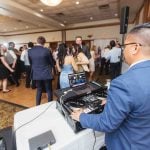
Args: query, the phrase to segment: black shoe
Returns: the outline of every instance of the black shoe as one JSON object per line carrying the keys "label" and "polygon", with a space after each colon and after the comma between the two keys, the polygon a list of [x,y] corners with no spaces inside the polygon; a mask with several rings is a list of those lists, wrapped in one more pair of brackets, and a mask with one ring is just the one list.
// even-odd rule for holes
{"label": "black shoe", "polygon": [[27,85],[24,87],[29,88],[30,88],[30,85]]}
{"label": "black shoe", "polygon": [[106,146],[102,146],[99,150],[107,150]]}
{"label": "black shoe", "polygon": [[35,89],[37,88],[33,86],[30,88]]}
{"label": "black shoe", "polygon": [[15,83],[10,82],[10,85],[15,85]]}

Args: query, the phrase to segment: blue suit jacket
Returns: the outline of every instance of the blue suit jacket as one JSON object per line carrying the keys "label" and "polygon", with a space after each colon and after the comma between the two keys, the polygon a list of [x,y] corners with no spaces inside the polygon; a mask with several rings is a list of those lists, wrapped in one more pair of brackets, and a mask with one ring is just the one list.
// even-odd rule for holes
{"label": "blue suit jacket", "polygon": [[86,114],[84,113],[80,115],[80,121],[82,126],[86,128],[91,128],[95,130],[106,132],[105,140],[108,150],[148,150],[150,146],[150,61],[144,61],[137,64],[133,66],[124,74],[113,80],[110,87],[108,94],[107,103],[105,106],[104,111],[100,114]]}
{"label": "blue suit jacket", "polygon": [[32,71],[32,79],[35,80],[43,80],[52,79],[52,75],[51,71],[53,66],[52,55],[51,57],[49,49],[45,48],[42,46],[34,46],[31,50],[30,48],[29,54],[29,58],[31,63]]}

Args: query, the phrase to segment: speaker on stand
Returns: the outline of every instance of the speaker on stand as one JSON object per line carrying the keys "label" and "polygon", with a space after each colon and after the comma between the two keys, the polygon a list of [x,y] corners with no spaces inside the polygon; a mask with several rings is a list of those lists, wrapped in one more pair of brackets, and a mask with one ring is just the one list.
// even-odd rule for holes
{"label": "speaker on stand", "polygon": [[120,34],[122,34],[122,44],[124,44],[124,37],[125,33],[127,33],[128,26],[129,12],[129,7],[127,6],[123,7],[121,10],[120,23]]}
{"label": "speaker on stand", "polygon": [[129,14],[129,8],[130,7],[126,6],[122,8],[121,11],[120,24],[120,34],[124,34],[127,33],[128,24]]}

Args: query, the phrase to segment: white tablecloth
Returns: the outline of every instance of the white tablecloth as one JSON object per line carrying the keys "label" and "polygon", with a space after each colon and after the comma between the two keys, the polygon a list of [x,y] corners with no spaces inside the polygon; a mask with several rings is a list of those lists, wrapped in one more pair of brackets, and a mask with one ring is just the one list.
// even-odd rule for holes
{"label": "white tablecloth", "polygon": [[[56,139],[56,143],[51,146],[51,150],[93,150],[93,146],[94,146],[94,150],[98,150],[104,143],[104,133],[99,132],[95,132],[96,138],[96,143],[93,141],[95,141],[94,134],[93,130],[89,129],[84,130],[79,132],[80,133],[74,133],[73,131],[66,121],[62,115],[56,108],[56,102],[54,101],[49,103],[48,103],[35,107],[16,113],[15,117],[14,118],[14,132],[16,129],[16,142],[17,150],[29,150],[29,139],[34,137],[51,129]],[[38,118],[23,126],[22,126],[24,124],[37,117],[40,113],[41,114]],[[46,110],[42,115],[41,113],[45,110]],[[48,148],[44,149],[48,150]],[[23,127],[19,128],[21,126]]]}

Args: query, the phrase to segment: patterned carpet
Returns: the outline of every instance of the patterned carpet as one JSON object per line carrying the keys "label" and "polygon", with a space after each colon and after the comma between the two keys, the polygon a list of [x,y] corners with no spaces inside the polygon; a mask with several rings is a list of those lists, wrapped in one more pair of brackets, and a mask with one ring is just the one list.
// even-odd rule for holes
{"label": "patterned carpet", "polygon": [[25,107],[10,103],[6,102],[2,100],[0,100],[0,129],[2,129],[8,127],[13,126],[14,116],[15,113],[20,111],[26,109]]}

